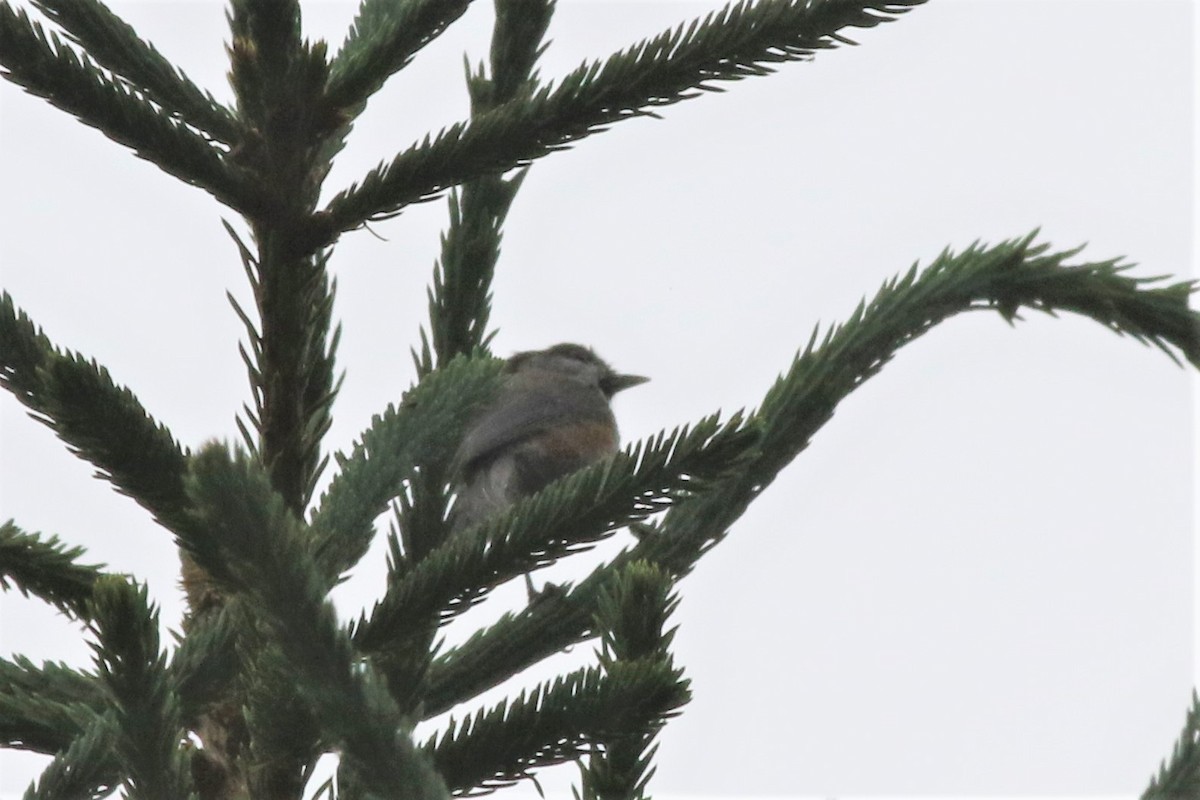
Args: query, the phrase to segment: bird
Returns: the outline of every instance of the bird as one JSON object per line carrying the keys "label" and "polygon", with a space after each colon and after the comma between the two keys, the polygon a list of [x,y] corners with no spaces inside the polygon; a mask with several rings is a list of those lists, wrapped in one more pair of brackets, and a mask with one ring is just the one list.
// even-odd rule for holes
{"label": "bird", "polygon": [[455,456],[458,490],[450,521],[452,531],[461,531],[505,509],[521,498],[534,494],[553,481],[618,452],[619,433],[610,402],[615,394],[648,381],[647,377],[617,373],[588,346],[562,342],[543,350],[517,353],[507,360],[499,393],[467,426]]}

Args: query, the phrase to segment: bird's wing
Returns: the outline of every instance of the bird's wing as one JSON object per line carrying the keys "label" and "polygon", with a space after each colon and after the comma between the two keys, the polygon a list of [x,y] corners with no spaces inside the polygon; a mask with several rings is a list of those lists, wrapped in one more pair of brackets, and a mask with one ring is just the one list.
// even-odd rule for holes
{"label": "bird's wing", "polygon": [[467,472],[485,462],[497,452],[568,421],[589,422],[611,419],[611,409],[598,388],[562,380],[553,384],[527,388],[518,384],[506,387],[493,405],[482,414],[469,428],[458,450],[455,461],[459,468]]}

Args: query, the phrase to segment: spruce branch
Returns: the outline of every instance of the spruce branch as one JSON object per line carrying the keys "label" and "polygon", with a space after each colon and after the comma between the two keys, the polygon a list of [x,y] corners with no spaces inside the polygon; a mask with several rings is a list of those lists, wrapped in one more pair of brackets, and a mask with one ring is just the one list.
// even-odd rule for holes
{"label": "spruce branch", "polygon": [[964,311],[994,310],[1012,324],[1022,306],[1052,315],[1064,310],[1091,318],[1113,332],[1157,347],[1179,364],[1177,353],[1200,368],[1200,315],[1187,304],[1196,285],[1190,281],[1157,286],[1161,278],[1127,276],[1132,266],[1119,259],[1075,264],[1068,263],[1082,248],[1051,253],[1048,243],[1035,243],[1036,232],[989,247],[976,242],[959,254],[946,249],[923,271],[915,264],[908,272],[885,283],[870,303],[862,302],[846,322],[829,328],[822,338],[816,333],[788,371],[768,392],[755,416],[765,426],[763,448],[747,479],[765,485],[808,444],[812,434],[829,418],[838,402],[884,366],[898,350],[944,320]]}
{"label": "spruce branch", "polygon": [[135,587],[121,576],[106,576],[96,583],[93,599],[93,624],[98,640],[93,646],[99,675],[116,704],[116,719],[119,732],[116,749],[125,775],[125,788],[129,797],[147,800],[190,797],[190,782],[182,747],[184,735],[174,682],[166,667],[166,657],[159,649],[158,612],[149,602],[145,585]]}
{"label": "spruce branch", "polygon": [[492,77],[469,81],[473,110],[488,111],[513,99],[537,84],[536,63],[548,45],[545,35],[556,7],[556,0],[495,0],[496,19],[491,42],[489,59]]}
{"label": "spruce branch", "polygon": [[43,371],[47,401],[41,410],[50,425],[72,452],[96,466],[98,477],[108,481],[121,493],[130,496],[169,527],[176,523],[183,504],[182,479],[188,458],[168,430],[150,417],[130,390],[115,383],[105,368],[76,354],[53,358]]}
{"label": "spruce branch", "polygon": [[[524,176],[524,171],[508,180],[489,174],[468,182],[450,197],[450,225],[442,237],[442,255],[434,270],[433,284],[428,296],[432,349],[425,329],[420,330],[421,354],[413,353],[418,375],[422,377],[460,357],[486,351],[489,341],[490,287],[500,247],[502,224]],[[473,115],[481,114],[514,97],[535,81],[533,66],[543,49],[542,40],[554,9],[553,0],[498,0],[491,44],[491,77],[466,65],[466,77]],[[443,543],[450,530],[446,522],[445,467],[435,462],[409,474],[408,491],[400,494],[395,528],[390,539],[392,546],[388,583],[392,586]],[[428,672],[435,650],[433,642],[438,630],[437,620],[431,617],[376,650],[372,660],[407,713],[419,709],[428,688]]]}
{"label": "spruce branch", "polygon": [[817,51],[850,42],[841,31],[846,28],[869,28],[890,20],[925,0],[766,0],[756,3],[742,2],[636,44],[601,61],[586,63],[556,83],[529,96],[522,96],[472,120],[456,124],[402,152],[388,164],[382,164],[329,202],[326,241],[369,220],[391,217],[411,203],[429,200],[451,187],[485,174],[496,174],[526,164],[624,119],[654,115],[655,109],[717,89],[714,83],[771,73],[773,63],[808,59]]}
{"label": "spruce branch", "polygon": [[644,538],[637,547],[644,558],[666,566],[676,575],[686,574],[701,554],[720,540],[746,507],[807,445],[845,397],[881,369],[899,349],[944,320],[967,310],[996,310],[1011,324],[1022,306],[1053,315],[1066,310],[1089,317],[1110,330],[1156,346],[1178,363],[1178,355],[1200,367],[1200,315],[1187,306],[1194,282],[1154,285],[1162,279],[1127,276],[1130,266],[1119,259],[1077,264],[1068,263],[1082,248],[1050,253],[1048,244],[1034,244],[1036,232],[989,247],[978,243],[957,254],[947,249],[922,271],[915,263],[908,272],[885,283],[870,303],[862,302],[846,322],[829,328],[822,338],[817,330],[789,369],[767,393],[760,408],[751,417],[764,427],[760,449],[745,471],[708,494],[673,508],[663,520],[661,535]]}
{"label": "spruce branch", "polygon": [[[308,241],[316,198],[329,164],[312,156],[319,143],[313,99],[324,79],[325,64],[319,47],[302,46],[298,39],[279,31],[288,28],[287,15],[258,14],[258,5],[242,3],[234,17],[233,78],[241,106],[251,122],[254,139],[236,157],[271,193],[271,212],[250,219],[257,250],[254,254],[227,222],[225,227],[237,246],[253,292],[258,316],[258,324],[229,296],[249,335],[250,353],[242,347],[254,400],[254,410],[246,409],[249,425],[239,417],[238,425],[252,450],[269,466],[275,485],[298,511],[308,504],[323,467],[321,440],[331,424],[331,409],[340,384],[334,377],[340,327],[331,325],[336,286],[327,273],[330,251],[309,252]],[[264,37],[263,48],[254,43],[254,36]]]}
{"label": "spruce branch", "polygon": [[300,797],[320,749],[320,738],[309,702],[299,696],[291,666],[285,662],[266,627],[259,623],[243,597],[222,592],[220,604],[187,620],[187,631],[170,666],[178,684],[184,723],[205,745],[189,750],[197,792],[202,799],[244,795],[282,800]]}
{"label": "spruce branch", "polygon": [[[490,289],[500,251],[502,224],[527,171],[523,170],[507,180],[498,175],[482,175],[464,183],[460,191],[452,191],[449,199],[450,225],[442,237],[441,259],[435,266],[429,304],[430,338],[421,330],[422,342],[432,338],[432,354],[428,346],[413,357],[421,376],[461,354],[466,355],[489,345]],[[491,45],[491,76],[467,66],[467,80],[473,120],[523,93],[530,94],[537,82],[533,66],[545,47],[542,42],[555,7],[553,0],[498,0]]]}
{"label": "spruce branch", "polygon": [[94,583],[102,574],[103,565],[85,565],[77,563],[85,549],[78,547],[68,547],[53,534],[44,540],[40,533],[25,532],[9,520],[0,525],[0,589],[9,590],[10,584],[27,597],[32,594],[54,605],[64,612],[78,619],[85,618]]}
{"label": "spruce branch", "polygon": [[715,414],[690,428],[684,427],[633,445],[612,458],[555,481],[549,487],[449,539],[394,584],[354,630],[355,643],[367,653],[381,648],[409,627],[440,617],[444,623],[468,608],[501,583],[563,557],[589,549],[592,544],[664,508],[671,500],[697,490],[731,470],[756,442],[756,432],[744,426],[739,414],[722,424]]}
{"label": "spruce branch", "polygon": [[122,779],[114,754],[120,740],[115,712],[110,711],[94,720],[90,725],[55,757],[23,795],[24,800],[62,800],[66,798],[82,800],[97,800],[110,795]]}
{"label": "spruce branch", "polygon": [[311,556],[300,522],[260,468],[240,455],[233,459],[220,445],[209,445],[194,458],[187,488],[194,505],[193,524],[180,535],[180,543],[204,570],[234,592],[249,598],[275,635],[276,643],[291,664],[299,687],[314,707],[328,741],[340,743],[344,758],[372,791],[380,795],[424,798],[445,797],[445,789],[425,758],[412,746],[408,727],[396,709],[395,703],[368,671],[361,671],[347,635],[337,623],[336,612],[324,596],[327,586]]}
{"label": "spruce branch", "polygon": [[84,674],[65,664],[48,662],[37,668],[26,657],[18,656],[12,661],[0,659],[0,741],[3,745],[42,753],[51,754],[67,749],[73,740],[87,731],[110,705],[105,692],[94,676]]}
{"label": "spruce branch", "polygon": [[[562,586],[563,591],[547,593],[518,613],[506,612],[494,623],[475,632],[465,641],[434,658],[428,670],[428,686],[422,708],[422,718],[429,719],[496,686],[530,666],[587,638],[593,629],[595,593],[588,594],[579,587]],[[614,571],[606,565],[607,575]],[[590,607],[587,599],[594,600]]]}
{"label": "spruce branch", "polygon": [[676,630],[666,628],[669,619],[679,605],[679,598],[674,589],[674,578],[659,566],[643,561],[635,561],[620,570],[612,583],[603,590],[598,597],[595,628],[601,632],[601,664],[616,660],[625,661],[654,657],[667,657]]}
{"label": "spruce branch", "polygon": [[[436,468],[423,468],[413,472],[405,488],[393,504],[394,521],[388,534],[388,584],[397,582],[439,545],[443,543],[450,530],[446,514],[448,502],[445,476]],[[437,648],[434,643],[438,628],[435,620],[403,631],[398,637],[373,654],[373,664],[385,680],[390,691],[403,713],[410,716],[417,710],[424,697],[428,669]]]}
{"label": "spruce branch", "polygon": [[1187,305],[1195,286],[1191,281],[1155,286],[1159,279],[1126,276],[1129,265],[1117,260],[1076,264],[1067,263],[1079,250],[1050,253],[1046,244],[1034,244],[1035,233],[989,247],[975,244],[959,255],[946,250],[921,273],[917,267],[886,283],[870,304],[863,303],[846,323],[830,328],[823,338],[817,332],[749,419],[762,427],[762,441],[738,477],[728,479],[672,506],[660,526],[650,528],[638,544],[601,566],[578,585],[516,615],[506,615],[485,631],[436,658],[430,668],[426,713],[432,715],[493,686],[551,654],[593,636],[592,618],[600,592],[620,565],[639,558],[662,566],[678,577],[687,574],[702,554],[719,542],[756,496],[804,449],[843,398],[877,372],[904,345],[957,312],[994,309],[1012,323],[1022,305],[1051,314],[1064,309],[1090,317],[1112,331],[1158,347],[1176,360],[1180,356],[1200,367],[1200,315]]}
{"label": "spruce branch", "polygon": [[357,14],[339,51],[332,60],[325,101],[348,121],[362,112],[369,97],[381,88],[388,78],[408,65],[419,50],[434,40],[465,12],[472,0],[362,0]]}
{"label": "spruce branch", "polygon": [[182,483],[187,457],[168,430],[152,418],[129,389],[116,385],[106,369],[76,354],[61,354],[24,313],[16,309],[9,294],[0,293],[0,384],[34,412],[34,417],[50,426],[72,452],[96,466],[98,475],[151,512],[168,528],[179,521],[185,502]]}
{"label": "spruce branch", "polygon": [[302,450],[307,481],[302,490],[302,504],[306,509],[311,501],[318,482],[329,461],[328,455],[322,455],[322,443],[332,424],[332,407],[344,381],[344,373],[336,376],[336,360],[342,332],[341,323],[333,324],[333,309],[337,294],[337,282],[335,278],[324,280],[327,275],[327,263],[332,251],[326,250],[320,255],[319,264],[322,281],[315,287],[308,329],[312,332],[302,400],[302,414],[305,424],[303,431],[304,445]]}
{"label": "spruce branch", "polygon": [[146,99],[140,92],[112,79],[86,55],[78,54],[52,33],[46,34],[39,23],[31,22],[24,9],[14,11],[5,0],[0,0],[0,75],[67,112],[172,175],[213,195],[218,201],[242,213],[253,214],[262,208],[262,199],[251,183],[225,161],[223,151]]}
{"label": "spruce branch", "polygon": [[411,571],[413,565],[424,559],[443,542],[449,530],[448,515],[449,498],[445,490],[447,483],[444,477],[445,470],[424,467],[414,471],[405,486],[405,491],[398,496],[393,504],[394,519],[388,534],[389,555],[388,560],[390,580],[394,580]]}
{"label": "spruce branch", "polygon": [[1174,746],[1169,760],[1162,763],[1156,776],[1152,777],[1149,785],[1141,796],[1141,800],[1170,800],[1196,796],[1200,791],[1200,696],[1193,690],[1192,703],[1187,712],[1184,728]]}
{"label": "spruce branch", "polygon": [[579,796],[583,800],[606,800],[618,798],[641,800],[646,797],[646,787],[654,772],[651,763],[657,747],[654,743],[659,727],[689,698],[688,683],[674,667],[669,648],[676,629],[666,629],[668,619],[678,605],[679,599],[673,592],[674,579],[664,569],[640,560],[622,570],[598,598],[595,628],[601,632],[600,662],[607,673],[613,674],[641,660],[659,664],[662,669],[675,675],[682,703],[664,708],[662,716],[646,720],[649,724],[626,731],[607,735],[600,742],[599,752],[593,752],[585,767],[581,765],[582,781]]}
{"label": "spruce branch", "polygon": [[225,604],[214,612],[189,619],[187,634],[176,638],[177,646],[170,661],[170,671],[176,683],[180,704],[180,712],[185,725],[191,728],[207,707],[221,698],[222,694],[235,680],[240,665],[236,649],[238,625],[247,625],[247,616],[236,602]]}
{"label": "spruce branch", "polygon": [[[295,680],[295,669],[266,631],[260,629],[239,644],[250,656],[245,659],[240,676],[245,689],[243,710],[248,736],[247,763],[252,766],[247,777],[251,796],[257,798],[298,798],[303,796],[305,784],[319,755],[322,732],[315,712]],[[270,764],[272,769],[252,768]]]}
{"label": "spruce branch", "polygon": [[331,581],[365,554],[374,532],[374,520],[387,510],[387,503],[403,491],[404,484],[420,465],[447,466],[463,429],[474,413],[491,397],[497,387],[503,363],[497,359],[459,359],[429,375],[404,395],[398,406],[390,405],[383,414],[377,415],[347,455],[335,455],[338,471],[319,501],[311,526],[320,543],[316,556],[323,575]]}
{"label": "spruce branch", "polygon": [[338,123],[320,102],[329,72],[325,43],[302,41],[300,11],[298,0],[233,0],[228,17],[231,30],[229,79],[238,101],[238,112],[246,127],[245,137],[230,157],[258,182],[270,196],[263,213],[248,215],[256,224],[256,235],[261,247],[271,231],[284,237],[266,250],[284,261],[304,258],[315,251],[308,231],[323,179],[329,171],[332,152],[326,152],[323,139]]}
{"label": "spruce branch", "polygon": [[235,145],[241,137],[240,127],[231,111],[197,86],[177,67],[156,50],[152,44],[140,38],[135,30],[98,0],[32,0],[35,5],[66,32],[72,41],[83,49],[94,61],[127,81],[138,91],[184,123],[227,145]]}
{"label": "spruce branch", "polygon": [[[493,687],[557,652],[594,637],[601,631],[594,626],[602,598],[614,591],[614,583],[633,565],[647,558],[648,548],[640,545],[621,551],[610,561],[597,567],[579,585],[561,585],[561,591],[546,595],[518,613],[506,612],[493,624],[477,631],[463,643],[438,656],[431,665],[428,680],[429,686],[423,710],[426,720]],[[640,524],[643,540],[657,532],[657,527]]]}
{"label": "spruce branch", "polygon": [[[274,484],[297,512],[308,505],[325,463],[321,454],[321,442],[332,421],[331,409],[341,383],[333,378],[341,327],[332,327],[332,311],[337,286],[329,279],[327,267],[328,250],[318,256],[293,260],[268,243],[260,257],[252,262],[258,271],[252,283],[261,323],[257,328],[235,302],[234,306],[249,332],[252,356],[243,351],[253,395],[254,410],[246,409],[248,420],[257,435],[254,451],[270,469]],[[274,232],[265,235],[268,242],[281,242],[284,237]],[[251,439],[249,428],[239,420],[244,437]]]}
{"label": "spruce branch", "polygon": [[680,682],[678,672],[658,659],[615,664],[608,671],[595,667],[575,671],[497,705],[455,724],[452,719],[446,731],[425,744],[425,748],[455,794],[478,793],[506,786],[529,776],[532,769],[573,760],[607,739],[655,727],[691,699],[685,684]]}
{"label": "spruce branch", "polygon": [[[332,324],[336,287],[327,270],[330,251],[312,247],[310,231],[321,184],[331,165],[325,138],[338,124],[321,102],[329,71],[324,42],[303,41],[298,0],[234,0],[229,8],[231,81],[247,134],[231,156],[270,196],[265,212],[248,217],[254,252],[226,225],[239,250],[254,297],[257,320],[233,303],[249,335],[249,351],[240,347],[248,372],[254,404],[236,424],[270,481],[272,499],[281,499],[296,519],[308,505],[326,462],[321,450],[340,383],[334,372],[340,329]],[[203,757],[212,785],[205,790],[214,797],[241,793],[281,799],[298,795],[321,746],[314,713],[281,663],[276,645],[258,625],[239,626],[238,681],[201,722],[201,735],[210,745]],[[193,605],[222,606],[231,601],[220,589],[208,595],[188,592]],[[210,574],[212,564],[196,559],[198,587],[212,578],[219,588],[223,576]]]}
{"label": "spruce branch", "polygon": [[[237,245],[253,291],[258,317],[257,325],[235,302],[233,306],[248,330],[253,358],[243,350],[256,406],[247,416],[258,437],[252,448],[270,470],[274,484],[297,513],[307,505],[322,470],[321,440],[331,424],[331,407],[339,386],[334,375],[339,329],[331,326],[335,287],[328,274],[329,251],[311,248],[313,214],[322,182],[330,166],[328,158],[318,157],[327,123],[317,105],[328,71],[322,43],[301,42],[299,8],[294,1],[267,3],[238,0],[231,9],[231,81],[249,129],[248,139],[233,158],[269,192],[269,210],[249,217],[257,251],[253,254],[227,223],[226,228]],[[237,422],[247,440],[252,440],[248,426],[240,418]]]}
{"label": "spruce branch", "polygon": [[39,370],[43,366],[59,353],[39,327],[34,324],[27,314],[16,307],[8,292],[0,292],[0,384],[34,412],[39,412],[44,402],[43,380]]}
{"label": "spruce branch", "polygon": [[287,85],[299,58],[301,49],[301,13],[298,0],[274,0],[270,2],[255,0],[232,0],[227,16],[232,38],[229,49],[231,63],[230,82],[238,98],[239,111],[264,138],[271,123],[271,113],[285,104],[296,89]]}
{"label": "spruce branch", "polygon": [[501,225],[526,173],[522,172],[507,181],[497,176],[486,176],[467,182],[459,192],[452,189],[449,200],[450,224],[441,238],[441,257],[435,265],[432,285],[428,292],[428,303],[431,337],[421,330],[422,341],[427,343],[420,354],[413,353],[419,375],[425,375],[456,356],[486,349],[490,339],[488,328],[491,305],[491,284],[502,238]]}

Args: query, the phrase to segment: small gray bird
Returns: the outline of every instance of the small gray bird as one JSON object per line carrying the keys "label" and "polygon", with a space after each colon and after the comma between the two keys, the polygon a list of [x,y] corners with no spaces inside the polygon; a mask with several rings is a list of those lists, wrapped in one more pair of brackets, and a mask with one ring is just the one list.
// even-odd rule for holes
{"label": "small gray bird", "polygon": [[460,486],[451,524],[455,530],[463,529],[539,490],[554,480],[611,455],[619,449],[619,434],[609,401],[618,392],[645,382],[649,378],[616,373],[588,347],[564,342],[544,350],[518,353],[508,360],[503,384],[495,400],[469,425],[456,455]]}

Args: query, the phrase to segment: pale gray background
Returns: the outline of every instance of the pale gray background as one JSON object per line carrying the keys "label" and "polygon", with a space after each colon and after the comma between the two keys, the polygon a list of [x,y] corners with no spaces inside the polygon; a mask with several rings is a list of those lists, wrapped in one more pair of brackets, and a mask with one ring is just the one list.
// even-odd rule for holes
{"label": "pale gray background", "polygon": [[[676,653],[692,678],[696,699],[662,736],[659,794],[1137,794],[1177,736],[1193,682],[1193,378],[1159,354],[1080,319],[1032,316],[1012,330],[994,313],[953,319],[911,346],[845,403],[809,449],[683,585]],[[628,440],[711,413],[754,405],[818,322],[841,320],[885,279],[946,247],[1019,236],[1036,226],[1058,247],[1090,242],[1084,257],[1130,256],[1141,275],[1193,275],[1193,8],[1183,0],[937,0],[882,29],[854,34],[862,42],[666,110],[662,121],[633,120],[536,164],[509,218],[495,301],[498,354],[569,339],[591,344],[620,368],[654,377],[616,404]],[[187,445],[236,434],[232,416],[249,395],[235,345],[242,333],[223,291],[248,296],[234,247],[218,224],[224,209],[7,82],[0,86],[2,284],[56,342],[97,358]],[[365,231],[346,236],[334,258],[347,378],[328,444],[343,449],[413,378],[407,351],[425,314],[425,290],[446,208],[439,200]],[[181,613],[171,540],[4,396],[0,516],[87,546],[91,558],[147,580],[169,626]],[[327,184],[331,194],[422,134],[466,115],[460,57],[484,58],[491,4],[482,1],[371,104]],[[550,78],[720,4],[561,1],[541,71]],[[121,2],[115,8],[202,84],[226,99],[223,6],[216,2]],[[77,630],[30,601],[4,595],[0,649],[87,664]],[[379,593],[383,556],[377,549],[337,598],[348,615]],[[352,4],[309,3],[305,32],[340,43]],[[20,793],[40,760],[0,754],[0,792]],[[569,767],[543,774],[548,796],[566,796]],[[590,655],[583,646],[551,666],[566,669]],[[488,606],[450,636],[499,611]]]}

